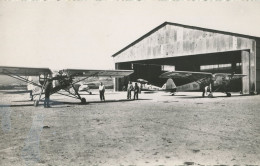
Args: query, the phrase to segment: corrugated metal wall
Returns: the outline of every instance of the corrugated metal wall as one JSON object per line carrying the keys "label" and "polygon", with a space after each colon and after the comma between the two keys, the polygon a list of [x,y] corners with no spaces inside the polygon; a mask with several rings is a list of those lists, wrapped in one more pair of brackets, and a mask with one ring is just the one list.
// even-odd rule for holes
{"label": "corrugated metal wall", "polygon": [[[260,63],[259,65],[260,57],[258,54],[256,58],[256,53],[258,53],[260,48],[258,43],[253,39],[231,35],[214,32],[209,32],[205,30],[194,29],[180,26],[170,25],[166,24],[165,26],[152,33],[146,37],[130,47],[120,53],[114,57],[114,61],[119,64],[123,62],[134,62],[149,60],[167,58],[174,57],[191,56],[195,56],[203,54],[208,55],[214,53],[226,52],[233,51],[248,51],[250,54],[248,59],[242,60],[247,64],[246,60],[249,61],[249,72],[242,71],[248,74],[249,87],[248,91],[256,90],[260,91],[260,78],[259,74],[260,70]],[[199,66],[193,66],[197,71]],[[180,64],[181,68],[186,68]],[[180,66],[175,70],[179,70]],[[186,66],[187,70],[190,67]]]}

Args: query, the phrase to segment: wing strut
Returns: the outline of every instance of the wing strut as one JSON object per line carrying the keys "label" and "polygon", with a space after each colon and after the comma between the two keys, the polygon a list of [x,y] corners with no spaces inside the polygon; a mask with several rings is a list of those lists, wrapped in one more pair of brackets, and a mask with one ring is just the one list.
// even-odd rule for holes
{"label": "wing strut", "polygon": [[15,75],[15,74],[8,71],[9,70],[4,69],[4,71],[8,72],[7,73],[3,73],[6,75],[19,80],[33,85],[35,86],[42,87],[41,85],[37,84],[34,82],[24,78],[18,75]]}
{"label": "wing strut", "polygon": [[41,94],[43,93],[43,90],[46,85],[46,81],[47,82],[45,79],[43,86],[41,87],[41,91],[39,95],[39,99],[37,100],[35,100],[34,105],[36,108],[39,104],[39,102],[41,98]]}
{"label": "wing strut", "polygon": [[86,99],[85,98],[81,98],[80,94],[78,92],[74,86],[74,84],[72,84],[72,86],[75,92],[78,97],[78,99],[80,99],[83,105],[84,104],[86,103]]}
{"label": "wing strut", "polygon": [[90,77],[92,77],[96,76],[99,72],[97,72],[93,74],[80,80],[73,82],[72,85],[73,85],[86,79]]}
{"label": "wing strut", "polygon": [[[81,97],[77,90],[74,86],[75,84],[84,80],[90,77],[92,77],[96,76],[99,72],[97,72],[89,76],[79,80],[72,83],[71,85],[75,92],[78,97],[78,99],[80,99],[82,104],[85,104],[86,103],[86,99],[85,98],[81,98]],[[67,92],[71,94],[68,90]]]}

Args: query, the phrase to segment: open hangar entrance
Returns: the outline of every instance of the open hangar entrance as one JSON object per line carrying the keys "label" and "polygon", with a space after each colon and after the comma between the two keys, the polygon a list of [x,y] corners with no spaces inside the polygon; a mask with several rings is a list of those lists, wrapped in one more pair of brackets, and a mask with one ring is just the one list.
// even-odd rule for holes
{"label": "open hangar entrance", "polygon": [[[116,63],[116,69],[130,69],[134,70],[134,73],[128,77],[116,79],[116,90],[120,92],[123,88],[123,86],[127,86],[128,81],[135,81],[140,78],[147,80],[151,84],[161,87],[166,81],[166,79],[158,78],[161,74],[170,70],[183,71],[205,72],[218,73],[229,73],[244,74],[248,75],[246,79],[240,79],[232,81],[231,87],[230,91],[235,92],[241,91],[244,93],[248,93],[249,89],[249,75],[250,71],[249,64],[249,50],[240,50],[238,51],[218,52],[216,53],[202,54],[183,56],[162,58],[156,59],[149,59],[145,60],[135,61]],[[183,84],[188,83],[188,80],[182,79],[173,79],[177,86]],[[221,91],[221,89],[218,90]]]}

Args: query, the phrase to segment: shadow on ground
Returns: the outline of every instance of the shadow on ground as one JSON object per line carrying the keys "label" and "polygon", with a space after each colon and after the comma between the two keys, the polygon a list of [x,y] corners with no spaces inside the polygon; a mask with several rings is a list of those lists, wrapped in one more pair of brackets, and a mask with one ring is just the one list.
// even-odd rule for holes
{"label": "shadow on ground", "polygon": [[[106,103],[123,102],[127,102],[134,101],[132,98],[131,100],[123,99],[121,100],[114,100],[98,101],[89,101],[83,104],[84,103],[78,102],[65,102],[53,100],[50,101],[50,104],[55,107],[51,107],[53,108],[57,108],[54,106],[60,106],[65,104],[68,105],[86,105],[94,103],[100,103],[104,104]],[[27,103],[22,104],[18,104],[0,105],[0,107],[21,107],[34,106],[33,102],[31,101],[32,103],[27,104]],[[16,103],[23,102],[31,102],[28,100],[23,100],[19,101],[12,101],[14,102],[18,102]],[[151,99],[137,99],[140,100],[153,100]],[[40,103],[43,103],[44,101],[45,100],[41,100]],[[38,106],[43,106],[43,104],[39,104]],[[63,106],[66,107],[70,107],[68,106]]]}
{"label": "shadow on ground", "polygon": [[[57,101],[52,103],[55,104],[67,104],[76,105],[74,104],[79,105],[84,105],[94,103],[103,103],[103,104],[107,103],[122,102],[126,102],[135,101],[132,99],[128,100],[130,99],[122,99],[120,100],[113,100],[99,101],[87,101],[87,103],[85,104],[83,104],[79,102],[61,102]],[[151,99],[137,99],[140,100],[153,100]]]}

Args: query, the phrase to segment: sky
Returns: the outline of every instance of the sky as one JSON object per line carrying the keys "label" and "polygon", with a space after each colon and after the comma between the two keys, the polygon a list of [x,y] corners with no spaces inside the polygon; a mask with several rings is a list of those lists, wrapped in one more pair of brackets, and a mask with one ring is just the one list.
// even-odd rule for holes
{"label": "sky", "polygon": [[215,1],[211,0],[200,2],[203,0],[187,1],[176,0],[168,1],[163,0],[119,1],[100,1],[88,0],[66,1],[35,1],[34,0],[17,2],[5,1],[0,1],[0,66],[42,67],[48,67],[52,69],[80,68],[85,69],[114,69],[114,64],[112,55],[135,40],[159,25],[166,21],[182,24],[249,35],[260,37],[260,1],[231,1]]}

